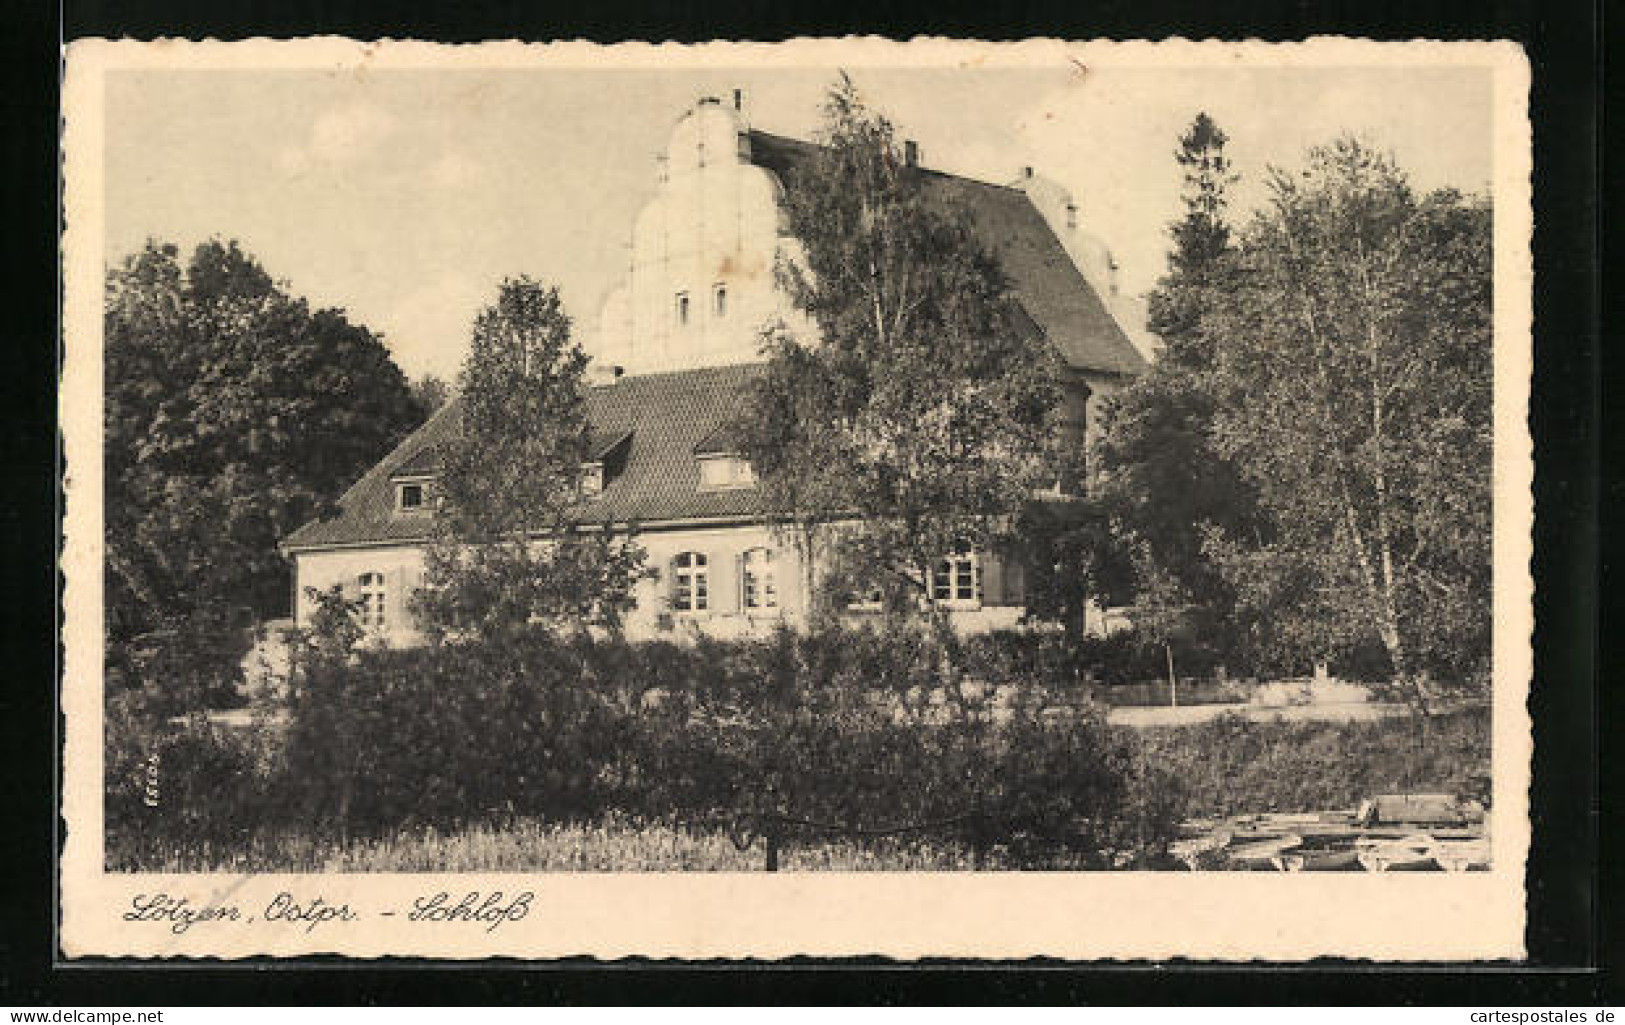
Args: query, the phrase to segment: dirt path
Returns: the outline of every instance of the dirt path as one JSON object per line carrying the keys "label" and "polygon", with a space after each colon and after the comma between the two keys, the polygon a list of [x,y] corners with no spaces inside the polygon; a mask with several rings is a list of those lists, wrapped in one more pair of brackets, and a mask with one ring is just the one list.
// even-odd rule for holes
{"label": "dirt path", "polygon": [[1274,707],[1239,703],[1178,706],[1129,706],[1112,708],[1108,714],[1108,723],[1133,727],[1154,727],[1195,725],[1229,714],[1239,715],[1253,721],[1314,721],[1337,722],[1372,721],[1407,713],[1408,707],[1401,704],[1346,702]]}

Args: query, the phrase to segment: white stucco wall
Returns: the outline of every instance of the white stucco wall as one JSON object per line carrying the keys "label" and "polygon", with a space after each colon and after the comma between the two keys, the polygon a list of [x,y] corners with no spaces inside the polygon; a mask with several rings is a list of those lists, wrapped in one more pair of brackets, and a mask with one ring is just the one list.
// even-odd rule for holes
{"label": "white stucco wall", "polygon": [[397,545],[295,553],[295,624],[301,628],[308,628],[315,605],[306,593],[308,587],[322,592],[337,584],[343,587],[347,596],[353,598],[359,593],[359,578],[366,573],[381,573],[385,578],[386,600],[385,630],[381,633],[374,632],[370,639],[381,640],[393,646],[408,646],[422,642],[422,636],[415,628],[408,606],[409,595],[422,585],[423,573],[423,551],[419,546]]}
{"label": "white stucco wall", "polygon": [[[656,577],[639,583],[635,591],[637,607],[627,618],[626,633],[633,639],[665,638],[682,641],[705,635],[724,639],[769,633],[781,623],[796,625],[804,621],[806,604],[801,560],[794,545],[783,542],[764,526],[741,525],[651,530],[638,535]],[[423,584],[423,552],[415,546],[383,546],[296,553],[295,560],[297,589],[296,624],[308,628],[314,607],[304,589],[325,590],[338,583],[353,598],[363,574],[382,573],[386,582],[386,628],[368,638],[399,648],[419,644],[425,639],[411,619],[408,604],[411,593]],[[778,610],[742,610],[740,558],[752,548],[772,548]],[[682,552],[699,552],[707,557],[709,606],[705,611],[677,611],[671,607],[673,560]],[[989,603],[981,608],[956,609],[950,614],[957,628],[968,633],[1016,626],[1023,610],[1019,606]],[[874,618],[855,612],[846,618],[855,625]]]}
{"label": "white stucco wall", "polygon": [[[678,120],[660,164],[658,191],[634,221],[627,283],[607,298],[602,309],[599,332],[591,354],[599,367],[620,366],[632,374],[755,361],[758,357],[761,328],[779,318],[794,326],[805,326],[776,286],[774,268],[781,252],[793,259],[797,250],[794,240],[784,234],[779,201],[781,186],[772,173],[749,162],[748,126],[737,110],[706,99]],[[687,323],[678,317],[678,295],[688,296]],[[726,289],[726,310],[717,311],[716,289]]]}
{"label": "white stucco wall", "polygon": [[1118,291],[1116,262],[1104,241],[1083,229],[1082,215],[1071,192],[1057,182],[1028,168],[1013,185],[1024,192],[1045,220],[1077,267],[1102,300],[1110,307]]}

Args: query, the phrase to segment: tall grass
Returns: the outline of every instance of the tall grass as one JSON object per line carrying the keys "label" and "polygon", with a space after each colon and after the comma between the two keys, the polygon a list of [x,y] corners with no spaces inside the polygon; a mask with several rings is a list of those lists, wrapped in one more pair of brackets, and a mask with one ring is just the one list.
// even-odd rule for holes
{"label": "tall grass", "polygon": [[[341,842],[290,829],[256,836],[244,848],[228,849],[204,842],[184,847],[172,844],[149,848],[112,865],[114,871],[187,872],[589,872],[762,871],[766,863],[764,843],[759,837],[741,850],[723,830],[640,822],[617,814],[592,824],[561,824],[523,818],[501,826],[479,825],[452,832],[433,828],[405,829],[386,837]],[[890,838],[864,844],[808,838],[783,842],[779,864],[781,871],[954,871],[974,868],[972,853],[960,847]]]}

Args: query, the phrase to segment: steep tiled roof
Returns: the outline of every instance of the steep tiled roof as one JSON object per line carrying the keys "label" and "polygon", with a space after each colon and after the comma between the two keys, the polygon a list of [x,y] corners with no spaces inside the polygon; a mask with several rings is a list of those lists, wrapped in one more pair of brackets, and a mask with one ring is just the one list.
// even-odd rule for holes
{"label": "steep tiled roof", "polygon": [[[999,256],[1018,303],[1074,369],[1115,373],[1139,373],[1147,365],[1094,289],[1090,286],[1040,212],[1021,190],[922,169],[927,195],[946,203],[956,203],[968,210],[985,246]],[[752,161],[788,180],[809,163],[816,153],[815,144],[752,130],[750,137]]]}
{"label": "steep tiled roof", "polygon": [[[588,413],[598,448],[613,449],[630,435],[624,466],[607,481],[601,494],[581,507],[581,517],[588,521],[647,522],[678,519],[751,516],[760,510],[758,495],[750,490],[699,492],[699,465],[693,455],[699,443],[738,415],[758,366],[746,365],[627,377],[589,390]],[[339,515],[303,525],[283,542],[291,549],[341,544],[421,540],[427,537],[431,521],[423,515],[396,515],[393,476],[402,473],[402,467],[432,465],[433,449],[456,428],[460,406],[454,398],[355,484],[339,501]]]}
{"label": "steep tiled roof", "polygon": [[[599,496],[582,506],[584,520],[636,522],[750,516],[759,511],[758,493],[748,489],[700,492],[698,455],[725,452],[737,447],[731,427],[757,366],[731,366],[627,377],[591,389],[588,403],[594,459],[615,453],[617,467]],[[967,208],[986,246],[999,256],[1022,312],[1076,370],[1137,374],[1146,364],[1031,201],[1019,190],[923,169],[928,196]],[[283,542],[290,549],[347,544],[424,540],[431,523],[425,515],[396,515],[393,477],[432,472],[438,466],[437,445],[456,428],[459,407],[455,398],[364,476],[339,500],[339,515],[305,524]],[[817,148],[810,143],[755,131],[750,136],[753,162],[788,179],[811,160]]]}

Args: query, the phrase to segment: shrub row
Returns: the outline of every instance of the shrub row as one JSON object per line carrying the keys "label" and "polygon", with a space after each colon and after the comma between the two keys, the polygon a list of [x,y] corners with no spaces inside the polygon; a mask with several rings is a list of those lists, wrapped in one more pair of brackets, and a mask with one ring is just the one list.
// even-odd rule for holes
{"label": "shrub row", "polygon": [[1183,815],[1218,816],[1269,811],[1291,813],[1356,807],[1360,801],[1381,793],[1438,792],[1489,802],[1490,734],[1488,709],[1476,708],[1426,719],[1406,718],[1347,723],[1305,722],[1256,722],[1230,715],[1199,725],[1141,730],[1145,755],[1181,781]]}
{"label": "shrub row", "polygon": [[[952,672],[927,636],[847,630],[802,635],[786,629],[764,640],[693,645],[558,639],[543,632],[504,645],[451,644],[411,651],[363,651],[347,656],[305,651],[289,684],[287,725],[234,738],[197,723],[159,739],[134,731],[110,740],[122,753],[110,761],[109,822],[127,836],[160,835],[179,828],[226,844],[252,830],[295,822],[332,835],[371,835],[424,826],[451,829],[525,816],[556,822],[589,821],[613,814],[731,829],[742,843],[755,835],[872,837],[905,836],[1000,848],[1006,859],[1024,865],[1143,862],[1164,847],[1173,830],[1175,793],[1095,709],[1076,709],[1077,684],[1051,651],[1017,653],[984,644],[959,653]],[[1002,683],[998,715],[987,704],[988,690],[960,686],[961,676]],[[154,806],[151,750],[161,751]]]}

